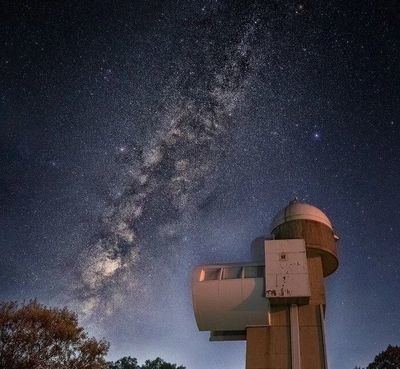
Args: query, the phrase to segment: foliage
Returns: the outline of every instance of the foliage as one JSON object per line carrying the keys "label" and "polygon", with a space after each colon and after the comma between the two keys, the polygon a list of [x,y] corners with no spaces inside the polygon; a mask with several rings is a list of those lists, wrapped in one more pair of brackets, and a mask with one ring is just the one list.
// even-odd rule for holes
{"label": "foliage", "polygon": [[152,361],[148,360],[146,360],[145,364],[140,368],[143,369],[186,369],[186,368],[182,366],[178,366],[175,364],[171,364],[166,362],[160,358],[159,357]]}
{"label": "foliage", "polygon": [[125,357],[113,363],[114,362],[109,362],[109,369],[187,369],[183,366],[177,366],[177,364],[173,364],[165,362],[162,358],[157,358],[154,360],[147,360],[141,367],[137,363],[137,359],[129,357]]}
{"label": "foliage", "polygon": [[71,369],[106,369],[107,365],[104,358],[108,350],[108,343],[102,340],[98,341],[94,338],[89,338],[83,328],[78,325],[77,315],[65,309],[48,308],[34,300],[21,306],[14,302],[0,303],[0,369]]}
{"label": "foliage", "polygon": [[389,345],[386,350],[377,355],[372,363],[368,365],[367,369],[400,369],[400,347],[394,346]]}
{"label": "foliage", "polygon": [[[393,346],[389,345],[386,350],[377,355],[372,363],[369,364],[366,369],[400,369],[400,346]],[[357,367],[354,369],[362,369]]]}
{"label": "foliage", "polygon": [[110,362],[108,364],[108,369],[140,369],[140,367],[137,362],[137,359],[135,358],[131,358],[129,355],[128,357],[124,357],[115,362],[116,363]]}

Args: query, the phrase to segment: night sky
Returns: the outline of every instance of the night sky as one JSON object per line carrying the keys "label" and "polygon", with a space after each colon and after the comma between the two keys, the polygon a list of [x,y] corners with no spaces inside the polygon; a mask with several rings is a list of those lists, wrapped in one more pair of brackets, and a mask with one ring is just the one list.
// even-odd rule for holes
{"label": "night sky", "polygon": [[191,268],[200,263],[249,261],[249,245],[255,237],[268,234],[272,216],[295,197],[319,207],[328,214],[341,238],[339,270],[327,279],[327,327],[328,359],[331,369],[350,369],[369,362],[389,344],[400,344],[400,172],[400,10],[395,1],[174,1],[22,1],[4,2],[0,38],[0,151],[0,300],[25,300],[34,298],[53,306],[67,306],[76,311],[91,334],[111,341],[110,360],[129,354],[142,360],[158,356],[186,365],[189,369],[244,368],[245,342],[209,343],[207,332],[198,332],[193,315],[189,285]]}

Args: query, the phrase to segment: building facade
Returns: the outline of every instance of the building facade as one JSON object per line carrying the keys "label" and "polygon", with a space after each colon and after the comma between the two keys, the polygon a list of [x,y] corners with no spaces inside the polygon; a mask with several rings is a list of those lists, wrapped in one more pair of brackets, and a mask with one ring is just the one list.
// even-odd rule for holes
{"label": "building facade", "polygon": [[204,265],[195,268],[192,275],[192,291],[194,312],[199,330],[210,331],[210,340],[246,340],[246,369],[327,369],[324,323],[326,305],[324,279],[338,268],[337,245],[338,238],[328,217],[319,208],[294,200],[274,217],[271,227],[271,235],[255,239],[251,246],[252,262],[226,264]]}

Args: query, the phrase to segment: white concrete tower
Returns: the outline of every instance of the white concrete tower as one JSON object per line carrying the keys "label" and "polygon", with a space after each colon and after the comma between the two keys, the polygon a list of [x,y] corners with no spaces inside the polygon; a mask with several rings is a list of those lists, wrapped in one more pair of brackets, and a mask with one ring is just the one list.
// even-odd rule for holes
{"label": "white concrete tower", "polygon": [[211,331],[210,340],[246,340],[246,369],[327,369],[324,330],[325,298],[324,278],[333,273],[338,267],[336,244],[338,238],[328,217],[319,208],[294,200],[274,217],[271,227],[271,236],[258,238],[251,244],[252,261],[244,263],[209,265],[198,266],[192,274],[192,290],[194,311],[199,330]]}

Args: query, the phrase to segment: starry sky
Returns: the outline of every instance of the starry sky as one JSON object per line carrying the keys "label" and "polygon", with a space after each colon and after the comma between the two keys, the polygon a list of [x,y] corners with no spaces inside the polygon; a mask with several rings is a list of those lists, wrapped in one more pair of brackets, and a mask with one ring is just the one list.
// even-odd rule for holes
{"label": "starry sky", "polygon": [[111,341],[110,360],[129,354],[141,360],[158,356],[186,365],[189,369],[244,368],[245,342],[209,343],[207,332],[198,333],[192,310],[189,284],[191,269],[201,263],[248,261],[251,240],[269,233],[272,216],[296,196],[325,210],[341,237],[339,270],[327,280],[328,300],[326,328],[330,368],[350,369],[367,363],[389,344],[399,344],[400,236],[400,10],[395,1],[189,1],[73,1],[24,1],[4,3],[1,30],[0,83],[0,300],[23,300],[37,298],[45,304],[71,307],[91,334]]}

